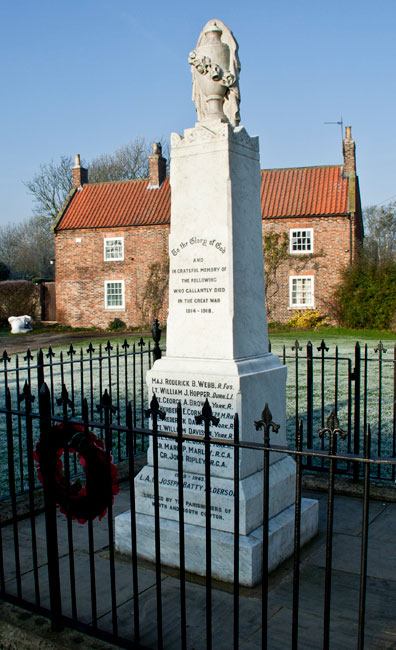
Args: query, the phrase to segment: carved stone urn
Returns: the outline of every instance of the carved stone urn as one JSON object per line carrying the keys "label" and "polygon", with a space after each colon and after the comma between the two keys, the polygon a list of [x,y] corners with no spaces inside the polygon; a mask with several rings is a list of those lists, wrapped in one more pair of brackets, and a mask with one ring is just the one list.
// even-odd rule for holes
{"label": "carved stone urn", "polygon": [[198,85],[202,98],[205,103],[203,110],[205,115],[205,119],[214,119],[226,122],[228,121],[224,113],[223,108],[224,98],[229,87],[235,83],[235,77],[230,72],[230,50],[228,45],[221,41],[222,30],[216,25],[212,25],[205,31],[203,41],[189,56],[189,63],[196,69],[195,81]]}

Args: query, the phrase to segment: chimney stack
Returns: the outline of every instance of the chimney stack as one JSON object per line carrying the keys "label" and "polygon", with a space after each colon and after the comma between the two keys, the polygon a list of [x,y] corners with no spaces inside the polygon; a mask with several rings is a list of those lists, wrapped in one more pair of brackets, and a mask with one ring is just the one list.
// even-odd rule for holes
{"label": "chimney stack", "polygon": [[81,166],[80,159],[80,154],[75,154],[75,164],[72,169],[73,179],[73,187],[80,187],[88,183],[88,170]]}
{"label": "chimney stack", "polygon": [[343,141],[344,172],[344,175],[349,176],[356,175],[356,166],[355,147],[355,143],[351,136],[351,126],[346,126],[345,132],[345,138]]}
{"label": "chimney stack", "polygon": [[166,176],[166,159],[162,157],[162,148],[161,144],[154,142],[153,145],[153,153],[149,157],[149,182],[148,189],[158,189],[162,184]]}

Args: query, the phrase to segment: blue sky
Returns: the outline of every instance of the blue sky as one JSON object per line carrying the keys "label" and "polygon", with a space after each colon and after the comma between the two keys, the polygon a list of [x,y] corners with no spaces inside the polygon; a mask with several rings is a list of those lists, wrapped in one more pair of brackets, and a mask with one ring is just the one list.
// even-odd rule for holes
{"label": "blue sky", "polygon": [[204,3],[152,0],[144,4],[128,0],[0,0],[0,57],[2,92],[0,107],[0,197],[0,224],[22,220],[31,214],[33,203],[23,184],[39,170],[40,164],[58,159],[62,155],[79,153],[86,159],[111,151],[141,134],[152,141],[193,126],[197,118],[191,98],[191,75],[187,59],[206,20],[218,17],[231,28],[239,44],[241,64],[241,122],[251,135],[259,135],[262,168],[342,163],[341,127],[323,123],[343,119],[345,125],[351,125],[357,149],[357,163],[363,205],[383,202],[396,195],[395,40],[396,4],[394,0],[331,2],[312,0],[270,2],[253,0]]}

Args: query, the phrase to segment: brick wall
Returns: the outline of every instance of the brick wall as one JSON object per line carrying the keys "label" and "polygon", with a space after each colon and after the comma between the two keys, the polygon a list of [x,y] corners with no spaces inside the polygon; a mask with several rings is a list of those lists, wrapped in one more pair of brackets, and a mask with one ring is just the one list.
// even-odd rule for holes
{"label": "brick wall", "polygon": [[266,219],[263,222],[263,234],[273,231],[280,233],[286,232],[289,242],[289,230],[297,228],[306,229],[313,228],[313,254],[290,254],[287,260],[280,267],[277,276],[277,283],[267,287],[267,297],[270,321],[287,322],[296,311],[290,307],[289,285],[291,276],[308,276],[314,278],[314,308],[326,313],[328,301],[339,280],[341,269],[351,263],[351,247],[350,222],[348,217],[311,217],[306,219],[302,218]]}
{"label": "brick wall", "polygon": [[[95,326],[106,328],[114,318],[119,318],[131,327],[142,325],[142,302],[151,264],[167,258],[169,226],[139,227],[59,231],[55,237],[56,259],[56,300],[58,321],[73,326]],[[349,264],[352,258],[350,221],[348,217],[299,218],[269,219],[263,220],[263,234],[272,231],[289,234],[291,228],[313,228],[313,255],[293,254],[281,266],[278,273],[279,290],[274,290],[274,286],[268,286],[267,297],[271,321],[287,322],[295,311],[290,305],[289,284],[291,275],[314,277],[314,307],[323,312],[327,312],[327,304],[339,279],[342,268]],[[125,309],[115,310],[104,309],[104,284],[106,280],[125,280]],[[104,261],[104,237],[124,236],[124,261]],[[165,324],[167,315],[167,305],[165,304],[156,316]],[[357,236],[358,224],[354,223],[355,236]]]}
{"label": "brick wall", "polygon": [[[169,228],[164,226],[152,227],[109,228],[62,231],[55,234],[57,321],[74,326],[94,326],[106,328],[116,317],[125,322],[128,327],[140,326],[142,322],[141,304],[151,264],[167,257]],[[125,280],[125,309],[105,309],[104,281],[112,281]],[[105,237],[124,237],[124,261],[104,261],[104,245],[103,241]],[[163,307],[158,316],[162,322],[166,322],[167,308]]]}

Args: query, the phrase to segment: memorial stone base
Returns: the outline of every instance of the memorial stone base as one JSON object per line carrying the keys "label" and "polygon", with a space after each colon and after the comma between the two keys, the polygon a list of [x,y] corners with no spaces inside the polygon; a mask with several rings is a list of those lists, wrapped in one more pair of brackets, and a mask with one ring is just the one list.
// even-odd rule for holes
{"label": "memorial stone base", "polygon": [[[166,419],[158,424],[162,431],[176,431],[176,402],[181,401],[183,412],[183,432],[189,435],[203,435],[203,427],[195,424],[195,418],[201,411],[204,400],[208,399],[216,416],[220,418],[219,427],[212,427],[212,440],[217,437],[232,439],[234,413],[239,412],[242,439],[246,442],[260,440],[253,421],[260,419],[264,399],[274,405],[273,420],[282,425],[279,434],[272,434],[273,443],[285,444],[285,401],[278,398],[284,394],[286,370],[274,355],[268,354],[258,358],[237,361],[186,359],[165,358],[157,362],[148,375],[149,392],[156,395],[161,408],[166,411]],[[240,449],[239,510],[240,584],[253,587],[261,578],[263,490],[263,453],[255,450]],[[212,576],[224,581],[233,581],[234,515],[234,448],[211,444],[211,514],[212,536]],[[201,443],[185,441],[183,445],[183,472],[186,570],[205,576],[204,554],[206,513],[205,506],[204,447]],[[273,569],[293,552],[295,484],[295,461],[279,453],[270,453],[270,513],[269,568]],[[172,440],[160,438],[158,442],[161,552],[161,563],[175,567],[179,567],[179,512],[177,458],[177,446]],[[154,477],[152,448],[150,444],[147,464],[135,478],[137,546],[137,555],[148,560],[155,561],[154,532]],[[302,544],[317,533],[318,503],[304,498],[302,508]],[[116,547],[119,552],[131,554],[131,530],[130,511],[116,517]]]}
{"label": "memorial stone base", "polygon": [[[292,555],[294,539],[294,503],[269,520],[269,554],[268,561],[269,571],[273,570],[283,561]],[[251,587],[260,582],[262,577],[262,535],[263,527],[259,526],[248,535],[239,535],[239,583],[244,586]],[[234,582],[234,548],[235,538],[232,533],[214,529],[211,534],[212,554],[212,577],[225,582]],[[189,572],[205,576],[206,571],[204,555],[205,543],[205,528],[185,523],[185,568]],[[173,567],[179,567],[179,529],[178,522],[161,517],[160,524],[161,546],[161,563]],[[154,518],[148,515],[137,514],[136,519],[138,541],[137,546],[139,556],[150,561],[155,561],[154,534]],[[302,499],[301,529],[301,544],[304,544],[317,534],[318,523],[318,501],[310,499]],[[117,550],[122,553],[131,555],[131,531],[130,510],[116,517]]]}

